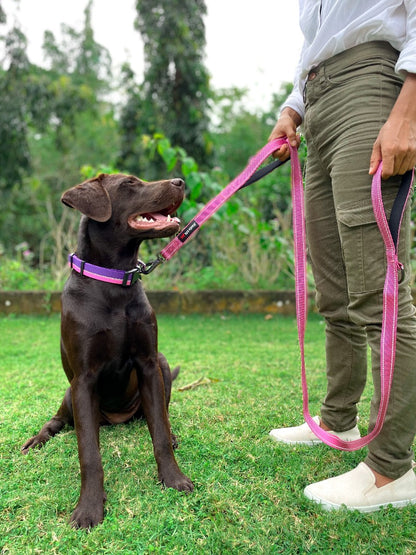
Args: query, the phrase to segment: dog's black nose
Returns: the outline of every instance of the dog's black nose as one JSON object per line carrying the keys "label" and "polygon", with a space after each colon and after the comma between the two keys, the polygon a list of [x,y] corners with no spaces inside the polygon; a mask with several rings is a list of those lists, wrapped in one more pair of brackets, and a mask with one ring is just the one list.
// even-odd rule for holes
{"label": "dog's black nose", "polygon": [[178,187],[183,187],[184,185],[184,181],[180,178],[175,178],[171,180],[171,184]]}

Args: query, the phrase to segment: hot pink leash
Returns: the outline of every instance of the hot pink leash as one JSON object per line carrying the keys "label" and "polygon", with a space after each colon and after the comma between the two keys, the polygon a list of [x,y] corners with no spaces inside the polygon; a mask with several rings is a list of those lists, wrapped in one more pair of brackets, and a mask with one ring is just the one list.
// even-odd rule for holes
{"label": "hot pink leash", "polygon": [[[381,181],[382,163],[373,178],[371,194],[374,214],[386,248],[387,270],[383,293],[383,313],[380,349],[381,398],[375,426],[369,434],[357,440],[345,441],[323,430],[312,418],[309,411],[309,401],[306,375],[304,341],[307,316],[306,244],[304,208],[304,197],[300,166],[296,149],[291,148],[293,219],[295,254],[296,303],[298,334],[301,357],[301,372],[303,399],[303,412],[305,420],[316,436],[328,445],[340,450],[351,451],[359,449],[367,445],[378,435],[383,425],[388,405],[394,370],[398,308],[399,269],[403,268],[398,259],[398,238],[395,244],[386,217],[382,200]],[[413,172],[412,173],[398,226],[397,237],[398,237],[404,208],[410,195]]]}

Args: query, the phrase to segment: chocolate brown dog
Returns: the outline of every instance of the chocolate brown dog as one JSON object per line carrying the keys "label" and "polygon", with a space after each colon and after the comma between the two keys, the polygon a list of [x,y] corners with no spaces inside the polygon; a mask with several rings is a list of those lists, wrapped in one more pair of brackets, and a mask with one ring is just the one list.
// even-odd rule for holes
{"label": "chocolate brown dog", "polygon": [[138,417],[145,417],[152,438],[159,479],[164,485],[182,491],[193,491],[193,482],[180,471],[173,453],[176,442],[171,432],[168,415],[172,378],[176,377],[177,369],[172,375],[166,359],[158,351],[157,324],[155,316],[139,280],[129,285],[132,280],[128,279],[124,285],[99,281],[82,270],[91,264],[106,269],[124,271],[130,277],[129,270],[136,267],[138,249],[143,239],[171,236],[179,230],[179,220],[171,216],[182,202],[184,194],[184,182],[180,179],[146,183],[133,176],[117,174],[102,174],[98,177],[71,188],[62,195],[61,202],[82,212],[76,255],[80,267],[72,271],[62,294],[61,337],[61,358],[70,386],[56,415],[44,425],[38,434],[27,441],[22,448],[23,453],[46,442],[67,424],[75,426],[77,438],[81,473],[81,495],[71,518],[74,527],[91,528],[103,521],[105,496],[103,485],[103,471],[99,447],[99,425],[107,423],[122,423]]}

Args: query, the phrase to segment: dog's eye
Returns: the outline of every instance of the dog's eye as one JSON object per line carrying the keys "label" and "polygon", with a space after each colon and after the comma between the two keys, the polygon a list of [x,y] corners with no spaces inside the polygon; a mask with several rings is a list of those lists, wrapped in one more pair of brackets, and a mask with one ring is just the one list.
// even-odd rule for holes
{"label": "dog's eye", "polygon": [[142,181],[137,178],[133,177],[129,177],[124,180],[123,179],[122,185],[133,186],[137,187],[143,184]]}

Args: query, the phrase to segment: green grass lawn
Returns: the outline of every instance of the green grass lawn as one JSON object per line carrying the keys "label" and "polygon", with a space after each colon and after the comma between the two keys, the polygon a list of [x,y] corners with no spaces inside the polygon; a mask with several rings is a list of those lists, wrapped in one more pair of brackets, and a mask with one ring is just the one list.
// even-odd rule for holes
{"label": "green grass lawn", "polygon": [[[334,553],[339,554],[414,554],[416,550],[416,506],[397,510],[389,509],[367,515],[351,512],[327,513],[303,497],[303,489],[307,484],[351,469],[363,459],[365,452],[343,453],[326,447],[292,447],[274,443],[267,434],[272,427],[297,424],[302,421],[299,359],[295,319],[281,316],[208,316],[159,316],[160,348],[172,365],[181,364],[181,372],[174,386],[170,411],[172,427],[180,442],[176,455],[181,468],[195,482],[195,492],[187,495],[159,485],[147,426],[140,422],[101,429],[101,444],[107,499],[104,522],[89,532],[72,529],[67,523],[78,498],[80,483],[75,432],[67,428],[42,448],[23,457],[19,447],[54,414],[67,386],[59,355],[59,318],[0,318],[0,550],[2,554],[172,554],[258,554]],[[308,323],[306,351],[312,413],[317,413],[324,391],[324,330],[319,317],[311,316]],[[369,383],[360,407],[362,433],[367,421],[371,388]],[[213,379],[210,384],[182,391],[177,389],[203,377]]]}

